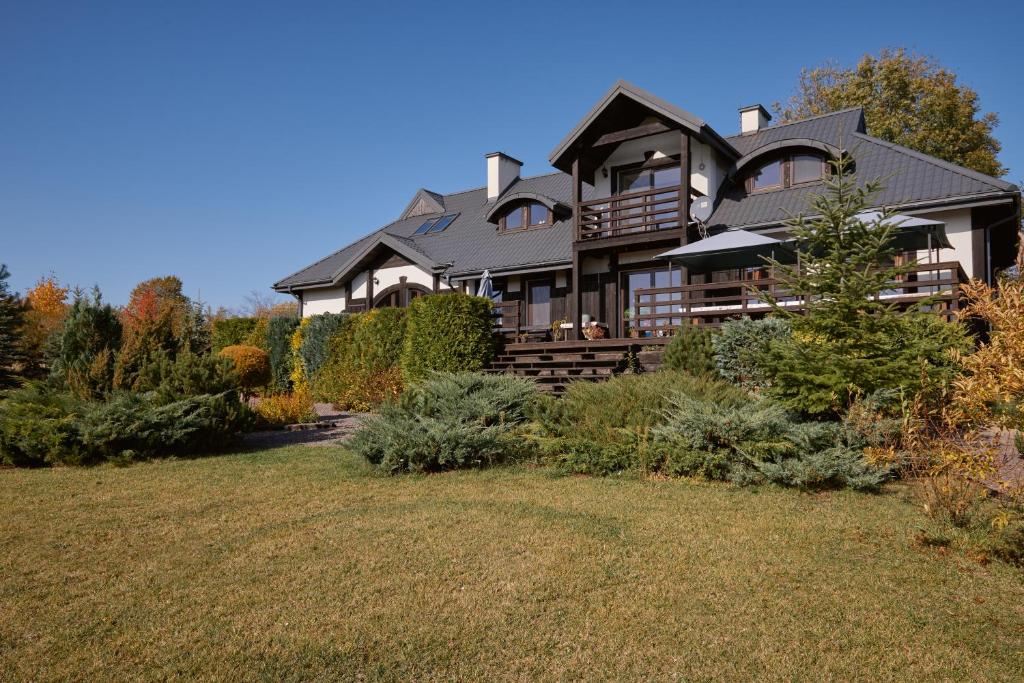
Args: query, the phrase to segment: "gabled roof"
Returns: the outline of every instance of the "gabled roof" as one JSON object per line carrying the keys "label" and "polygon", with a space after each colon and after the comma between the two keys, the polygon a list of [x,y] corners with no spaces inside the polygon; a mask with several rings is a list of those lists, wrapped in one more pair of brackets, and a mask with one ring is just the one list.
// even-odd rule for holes
{"label": "gabled roof", "polygon": [[421,188],[414,196],[400,216],[401,219],[445,211],[444,200],[443,195]]}
{"label": "gabled roof", "polygon": [[[702,119],[679,107],[659,98],[651,93],[625,81],[618,80],[549,155],[549,161],[555,168],[568,173],[570,169],[574,146],[579,142],[592,142],[608,129],[619,130],[640,124],[644,117],[651,114],[681,129],[687,130],[718,149],[728,157],[735,158],[741,155]],[[608,121],[608,125],[602,126],[604,120]]]}

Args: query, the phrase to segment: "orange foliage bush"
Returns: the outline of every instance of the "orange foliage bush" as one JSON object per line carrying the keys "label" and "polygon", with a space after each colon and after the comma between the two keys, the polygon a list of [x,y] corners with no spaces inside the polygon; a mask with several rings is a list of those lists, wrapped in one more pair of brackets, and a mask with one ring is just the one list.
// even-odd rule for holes
{"label": "orange foliage bush", "polygon": [[297,391],[289,394],[278,394],[262,397],[256,402],[254,409],[266,422],[273,426],[282,426],[290,424],[313,422],[318,418],[313,408],[313,401],[308,391]]}
{"label": "orange foliage bush", "polygon": [[338,392],[334,397],[333,403],[338,409],[360,412],[367,412],[398,397],[405,390],[405,382],[400,366],[393,366],[382,370],[372,371],[352,368],[347,371],[344,383],[338,387]]}
{"label": "orange foliage bush", "polygon": [[226,346],[220,351],[219,355],[232,361],[240,385],[244,390],[253,391],[270,383],[271,379],[271,368],[268,354],[263,350],[253,346],[239,345]]}
{"label": "orange foliage bush", "polygon": [[60,285],[54,275],[41,278],[26,294],[27,308],[23,330],[23,342],[28,362],[35,367],[41,367],[45,347],[48,340],[62,325],[69,310],[67,299],[70,288]]}

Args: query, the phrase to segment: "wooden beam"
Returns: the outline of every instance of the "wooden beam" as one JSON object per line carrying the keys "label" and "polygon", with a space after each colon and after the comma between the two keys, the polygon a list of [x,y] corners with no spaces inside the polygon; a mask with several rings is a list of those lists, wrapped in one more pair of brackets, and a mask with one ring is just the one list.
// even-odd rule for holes
{"label": "wooden beam", "polygon": [[[581,282],[582,278],[581,269],[581,261],[578,251],[574,245],[572,267],[569,283],[571,287],[570,304],[570,319],[573,325],[572,334],[573,339],[581,339],[582,291]],[[583,198],[582,187],[582,180],[580,172],[580,151],[578,147],[572,162],[573,223],[573,230],[574,240],[579,239],[580,206]]]}
{"label": "wooden beam", "polygon": [[642,125],[631,128],[610,133],[603,135],[594,142],[592,146],[595,148],[659,134],[671,130],[669,126],[659,121]]}
{"label": "wooden beam", "polygon": [[[689,134],[685,131],[680,132],[680,184],[679,201],[680,223],[682,227],[680,242],[681,246],[688,244],[689,230],[689,212],[691,189],[691,151]],[[680,282],[684,285],[688,284],[688,269],[680,265]]]}

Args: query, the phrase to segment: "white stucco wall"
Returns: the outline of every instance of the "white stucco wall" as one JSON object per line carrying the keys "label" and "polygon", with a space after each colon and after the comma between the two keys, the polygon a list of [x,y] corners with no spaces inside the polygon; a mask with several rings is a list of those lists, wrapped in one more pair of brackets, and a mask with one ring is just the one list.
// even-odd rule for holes
{"label": "white stucco wall", "polygon": [[302,305],[303,317],[326,313],[341,313],[345,307],[345,287],[338,288],[324,288],[304,290],[302,294],[303,307]]}
{"label": "white stucco wall", "polygon": [[[404,276],[409,284],[417,284],[425,287],[431,291],[433,287],[433,275],[419,267],[414,265],[405,265],[374,270],[374,276],[377,280],[374,285],[374,292],[378,293],[389,287],[400,283],[400,278]],[[442,278],[440,285],[441,289],[450,289]]]}
{"label": "white stucco wall", "polygon": [[[968,277],[983,278],[985,274],[984,249],[984,235],[982,230],[972,231],[971,209],[955,209],[944,211],[935,211],[923,213],[914,213],[913,215],[943,222],[946,234],[952,247],[939,250],[938,261],[959,261]],[[927,260],[927,251],[920,251],[917,259],[923,262]]]}
{"label": "white stucco wall", "polygon": [[[643,162],[645,151],[655,151],[654,158],[660,158],[680,154],[679,133],[674,131],[635,140],[627,141],[619,145],[602,166],[608,169],[609,177],[605,178],[599,169],[595,174],[595,197],[606,197],[611,195],[613,167]],[[691,137],[691,186],[714,200],[724,177],[725,163],[711,147]],[[699,168],[703,163],[704,169]]]}

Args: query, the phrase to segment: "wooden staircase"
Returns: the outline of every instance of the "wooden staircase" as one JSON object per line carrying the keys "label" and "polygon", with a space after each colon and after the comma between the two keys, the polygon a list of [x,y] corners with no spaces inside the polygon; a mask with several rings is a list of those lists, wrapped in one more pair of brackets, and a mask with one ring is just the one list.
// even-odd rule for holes
{"label": "wooden staircase", "polygon": [[668,338],[649,339],[613,339],[554,342],[515,343],[506,345],[501,353],[491,364],[487,371],[491,373],[500,373],[532,378],[543,391],[562,393],[570,382],[582,380],[591,381],[600,381],[628,371],[653,371],[660,363],[661,353]]}

